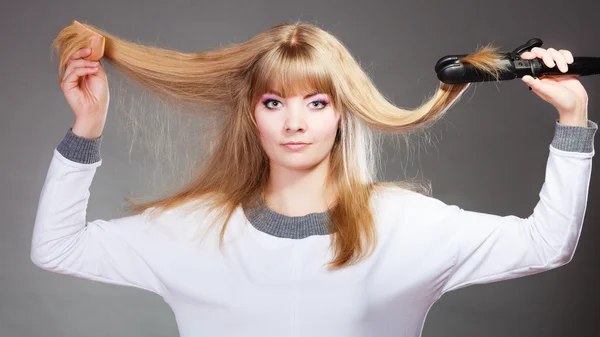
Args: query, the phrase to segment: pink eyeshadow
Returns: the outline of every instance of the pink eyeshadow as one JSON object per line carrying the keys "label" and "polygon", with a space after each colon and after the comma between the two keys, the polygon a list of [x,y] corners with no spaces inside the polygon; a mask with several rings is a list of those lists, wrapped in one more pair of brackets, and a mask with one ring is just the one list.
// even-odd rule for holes
{"label": "pink eyeshadow", "polygon": [[320,94],[313,96],[312,100],[322,100],[328,103],[330,103],[329,100],[325,94]]}
{"label": "pink eyeshadow", "polygon": [[261,97],[261,101],[263,101],[267,99],[273,99],[278,100],[279,98],[277,96],[269,94],[266,94]]}
{"label": "pink eyeshadow", "polygon": [[[330,103],[329,100],[325,94],[319,94],[312,97],[313,100],[322,100],[328,103]],[[277,100],[281,99],[277,96],[272,94],[265,94],[261,97],[261,101],[263,101],[269,99],[273,99]]]}

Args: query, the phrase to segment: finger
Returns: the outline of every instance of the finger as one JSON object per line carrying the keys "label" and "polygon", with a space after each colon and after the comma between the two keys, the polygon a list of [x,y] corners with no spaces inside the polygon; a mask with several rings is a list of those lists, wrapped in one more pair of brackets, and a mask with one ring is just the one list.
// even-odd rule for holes
{"label": "finger", "polygon": [[65,70],[65,75],[64,73],[63,79],[64,79],[70,75],[73,70],[74,69],[82,67],[98,67],[99,63],[95,61],[91,61],[82,59],[79,59],[75,60],[70,60]]}
{"label": "finger", "polygon": [[69,66],[65,71],[65,75],[63,77],[63,81],[72,74],[75,69],[84,68],[90,68],[99,67],[99,65],[98,64],[94,64],[94,61],[89,61],[82,59],[78,61],[84,61],[83,62]]}
{"label": "finger", "polygon": [[530,75],[525,75],[521,78],[523,82],[524,82],[529,86],[529,90],[538,90],[543,84],[541,79],[537,77],[533,77]]}
{"label": "finger", "polygon": [[543,62],[549,67],[551,68],[555,66],[552,55],[546,50],[542,48],[538,47],[535,47],[530,50],[540,58],[542,58]]}
{"label": "finger", "polygon": [[574,62],[574,59],[572,53],[568,50],[566,50],[562,49],[558,51],[564,55],[566,60],[568,64],[570,64]]}
{"label": "finger", "polygon": [[546,51],[545,50],[544,48],[538,47],[534,47],[529,51],[536,54],[542,52]]}
{"label": "finger", "polygon": [[557,65],[558,69],[565,74],[568,70],[568,66],[565,59],[563,54],[558,52],[556,49],[552,48],[548,48],[548,52],[551,54],[553,59]]}
{"label": "finger", "polygon": [[541,58],[543,57],[543,53],[538,51],[538,52],[527,51],[520,54],[521,59],[530,59]]}
{"label": "finger", "polygon": [[91,49],[89,48],[82,48],[73,53],[69,58],[70,60],[74,60],[85,57],[86,56],[91,53]]}
{"label": "finger", "polygon": [[549,85],[548,83],[544,83],[538,78],[534,78],[530,75],[526,75],[522,77],[523,82],[524,82],[529,86],[529,90],[533,91],[535,93],[544,100],[548,102],[550,102],[551,97],[547,95],[547,93]]}
{"label": "finger", "polygon": [[530,91],[531,90],[532,90],[534,84],[535,78],[530,75],[524,75],[521,79],[522,81],[528,85]]}
{"label": "finger", "polygon": [[523,59],[532,59],[537,57],[537,55],[536,54],[529,51],[527,51],[520,54],[520,57]]}
{"label": "finger", "polygon": [[78,86],[79,82],[78,82],[80,77],[88,74],[92,74],[98,71],[98,68],[75,68],[71,73],[65,80],[61,85],[65,88],[68,89]]}

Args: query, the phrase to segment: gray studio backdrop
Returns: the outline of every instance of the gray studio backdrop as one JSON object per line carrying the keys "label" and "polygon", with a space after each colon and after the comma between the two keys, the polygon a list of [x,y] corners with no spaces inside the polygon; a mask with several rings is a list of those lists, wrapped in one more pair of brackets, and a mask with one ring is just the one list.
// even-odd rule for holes
{"label": "gray studio backdrop", "polygon": [[[231,42],[240,42],[276,24],[300,19],[318,25],[336,35],[365,67],[383,93],[401,107],[415,107],[439,86],[433,67],[441,55],[467,53],[490,41],[508,51],[535,36],[543,39],[545,48],[570,49],[575,56],[600,56],[600,29],[597,24],[600,2],[589,0],[568,1],[414,1],[227,1],[219,0],[185,1],[111,0],[103,1],[3,1],[0,5],[1,73],[0,173],[0,191],[0,337],[178,336],[174,314],[162,299],[148,292],[49,273],[33,265],[28,254],[38,199],[53,151],[74,121],[57,81],[56,56],[50,57],[49,46],[58,32],[74,19],[93,24],[127,39],[187,51],[210,49]],[[417,176],[432,180],[434,197],[472,211],[528,217],[538,200],[557,112],[518,81],[474,85],[431,131],[431,143],[418,146],[409,159],[386,142],[385,175],[388,180]],[[443,336],[600,336],[599,281],[600,194],[599,171],[593,171],[588,206],[582,235],[574,259],[564,267],[524,278],[464,288],[445,295],[430,309],[423,332],[424,337]],[[101,151],[103,162],[93,181],[87,219],[118,217],[125,195],[148,192],[144,172],[152,172],[137,161],[135,146],[130,156],[129,139],[114,116],[116,100],[113,92]],[[589,94],[589,119],[600,121],[600,76],[581,78]],[[593,166],[600,164],[596,155]]]}

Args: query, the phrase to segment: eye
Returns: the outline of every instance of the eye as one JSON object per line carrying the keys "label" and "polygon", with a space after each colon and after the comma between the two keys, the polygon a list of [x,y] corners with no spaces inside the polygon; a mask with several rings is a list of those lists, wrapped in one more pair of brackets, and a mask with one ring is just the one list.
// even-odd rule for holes
{"label": "eye", "polygon": [[[281,107],[281,102],[277,100],[273,99],[267,99],[262,102],[268,109],[274,109],[280,107]],[[320,109],[326,108],[324,107],[328,105],[328,102],[323,100],[316,100],[309,103],[312,104],[317,104],[316,106],[314,105],[311,107],[315,108],[319,108],[319,104],[321,105]],[[276,105],[275,106],[271,105],[268,104],[272,103]]]}
{"label": "eye", "polygon": [[275,107],[269,106],[269,103],[273,102],[277,104],[280,104],[280,102],[276,100],[272,99],[267,99],[262,102],[267,108],[272,109],[277,107],[276,105]]}
{"label": "eye", "polygon": [[[327,106],[328,102],[327,102],[323,100],[317,100],[310,103],[312,104],[316,103],[318,104],[322,104],[322,108],[326,108],[324,107]],[[313,107],[315,107],[314,105]]]}

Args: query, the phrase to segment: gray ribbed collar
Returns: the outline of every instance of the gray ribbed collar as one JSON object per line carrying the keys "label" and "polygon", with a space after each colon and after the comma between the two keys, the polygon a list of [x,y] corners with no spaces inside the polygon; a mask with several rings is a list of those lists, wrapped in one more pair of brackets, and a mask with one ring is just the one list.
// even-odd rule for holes
{"label": "gray ribbed collar", "polygon": [[260,192],[257,196],[251,203],[241,205],[249,223],[258,230],[270,235],[283,238],[298,239],[302,239],[314,235],[329,235],[330,219],[328,212],[310,213],[303,216],[287,216],[276,212],[268,208]]}

